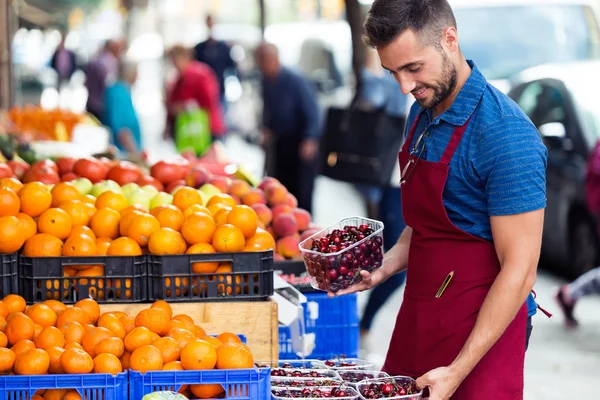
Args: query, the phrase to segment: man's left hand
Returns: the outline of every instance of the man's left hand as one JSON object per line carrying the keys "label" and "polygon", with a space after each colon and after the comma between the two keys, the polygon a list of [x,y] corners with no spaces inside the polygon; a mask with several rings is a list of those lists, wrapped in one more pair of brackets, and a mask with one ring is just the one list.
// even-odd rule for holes
{"label": "man's left hand", "polygon": [[450,399],[465,377],[458,373],[451,367],[441,367],[430,371],[416,380],[418,388],[423,389],[428,386],[429,390],[429,400],[445,400]]}
{"label": "man's left hand", "polygon": [[319,140],[310,138],[312,139],[306,139],[301,143],[300,150],[300,156],[303,161],[308,162],[312,162],[316,158],[319,148]]}

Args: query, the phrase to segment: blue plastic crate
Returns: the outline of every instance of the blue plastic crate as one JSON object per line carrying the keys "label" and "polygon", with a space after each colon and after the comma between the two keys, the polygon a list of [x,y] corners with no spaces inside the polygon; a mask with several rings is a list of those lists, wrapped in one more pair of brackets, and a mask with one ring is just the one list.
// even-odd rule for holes
{"label": "blue plastic crate", "polygon": [[270,400],[270,368],[262,368],[260,369],[218,370],[191,371],[150,371],[144,374],[136,371],[130,371],[129,390],[130,400],[141,400],[144,395],[157,391],[178,391],[182,385],[195,384],[221,384],[225,390],[225,398],[232,400]]}
{"label": "blue plastic crate", "polygon": [[0,376],[0,399],[5,400],[23,400],[30,399],[38,389],[72,389],[77,390],[83,399],[122,400],[128,400],[128,373],[124,372],[117,375],[103,374],[83,374],[61,375],[42,375],[26,376],[12,375]]}
{"label": "blue plastic crate", "polygon": [[[325,293],[306,293],[307,303],[304,307],[306,333],[315,333],[315,348],[308,358],[315,359],[326,359],[344,354],[348,357],[358,357],[360,339],[357,294],[348,295],[331,298]],[[288,327],[279,326],[279,359],[296,359],[301,358],[292,351],[292,339]],[[315,302],[318,306],[318,315],[317,319],[311,319],[309,302]]]}

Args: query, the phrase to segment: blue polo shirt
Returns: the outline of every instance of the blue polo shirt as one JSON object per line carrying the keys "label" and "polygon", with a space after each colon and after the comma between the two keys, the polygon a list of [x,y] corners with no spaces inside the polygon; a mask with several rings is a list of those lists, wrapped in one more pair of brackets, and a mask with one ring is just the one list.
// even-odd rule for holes
{"label": "blue polo shirt", "polygon": [[[422,109],[416,101],[412,106],[407,123],[407,132],[418,114],[419,118],[412,145],[421,132],[428,130],[431,134],[422,138],[427,142],[421,157],[426,160],[435,162],[439,161],[451,137],[455,127],[463,125],[471,117],[463,137],[450,163],[449,175],[443,194],[443,201],[450,220],[459,228],[475,236],[492,241],[490,217],[523,213],[546,208],[546,176],[547,150],[537,130],[530,120],[512,100],[490,84],[472,61],[467,61],[473,70],[450,108],[433,119],[430,109]],[[537,305],[531,294],[527,300],[530,317],[535,314]]]}

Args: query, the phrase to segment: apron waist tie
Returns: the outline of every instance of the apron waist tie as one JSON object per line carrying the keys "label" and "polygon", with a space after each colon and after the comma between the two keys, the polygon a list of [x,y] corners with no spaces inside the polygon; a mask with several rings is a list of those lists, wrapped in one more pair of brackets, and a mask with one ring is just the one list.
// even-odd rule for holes
{"label": "apron waist tie", "polygon": [[[536,302],[537,306],[537,310],[538,309],[543,313],[549,318],[551,318],[553,314],[543,308]],[[532,292],[535,300],[536,296],[537,296],[535,291],[533,289]]]}

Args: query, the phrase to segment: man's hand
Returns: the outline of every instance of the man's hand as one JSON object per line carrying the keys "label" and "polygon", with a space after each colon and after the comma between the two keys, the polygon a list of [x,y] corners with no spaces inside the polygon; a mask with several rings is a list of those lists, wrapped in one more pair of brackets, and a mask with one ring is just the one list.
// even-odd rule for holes
{"label": "man's hand", "polygon": [[416,382],[419,389],[429,388],[429,400],[449,400],[464,379],[466,377],[450,367],[441,367],[430,371],[424,375],[418,378]]}
{"label": "man's hand", "polygon": [[303,161],[308,162],[312,162],[316,158],[319,148],[319,140],[312,138],[310,139],[306,139],[301,143],[300,150],[300,157]]}
{"label": "man's hand", "polygon": [[376,269],[372,274],[367,271],[361,271],[360,273],[363,279],[361,282],[350,286],[346,289],[341,290],[335,293],[331,292],[328,293],[330,297],[345,295],[357,292],[368,290],[382,282],[390,276],[385,276],[383,269],[383,268]]}

